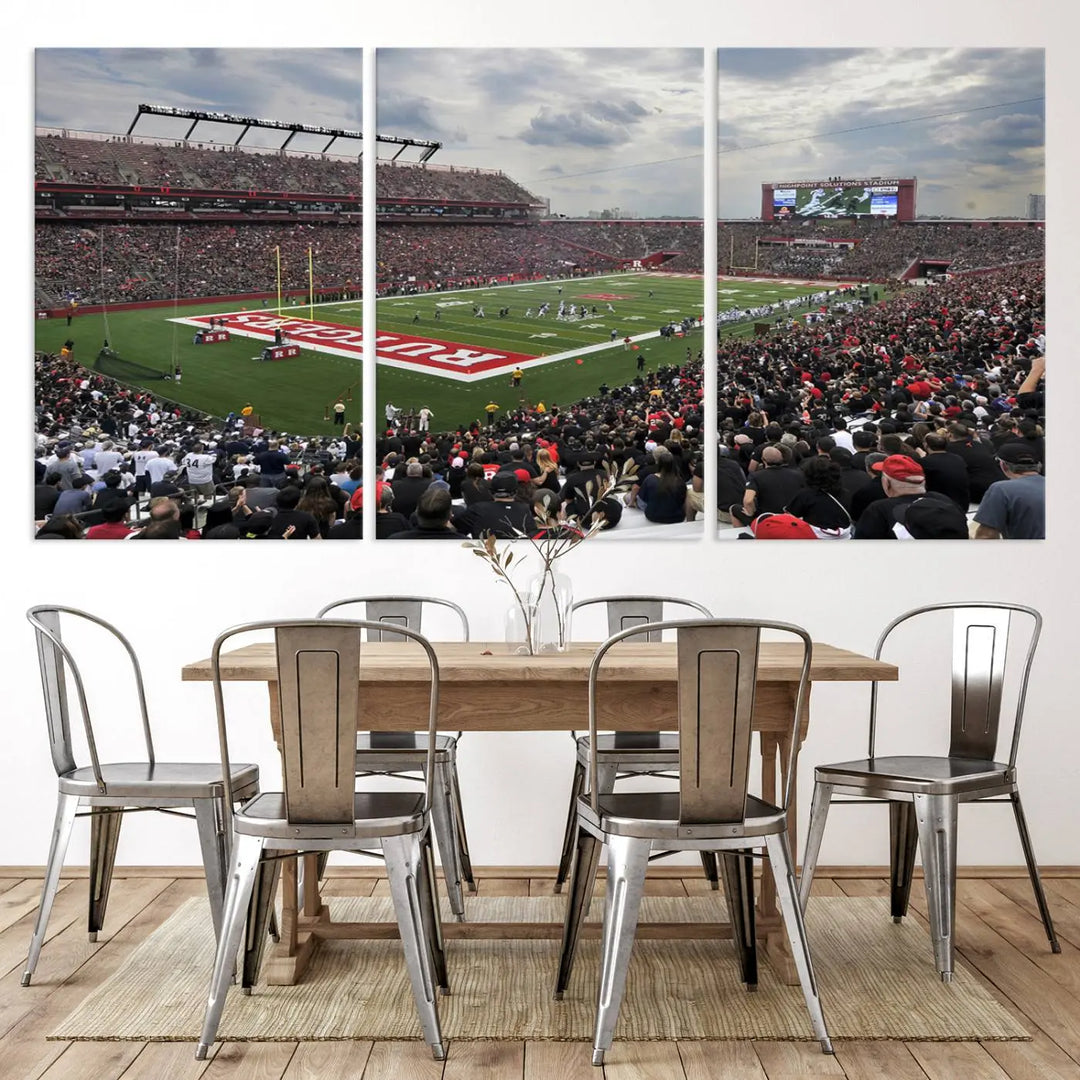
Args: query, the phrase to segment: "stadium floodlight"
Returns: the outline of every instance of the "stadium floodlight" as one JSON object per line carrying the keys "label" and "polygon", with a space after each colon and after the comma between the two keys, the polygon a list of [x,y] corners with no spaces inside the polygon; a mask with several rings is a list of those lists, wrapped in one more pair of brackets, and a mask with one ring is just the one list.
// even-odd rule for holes
{"label": "stadium floodlight", "polygon": [[[141,118],[145,115],[173,117],[192,121],[182,139],[188,142],[198,124],[204,122],[230,125],[241,129],[233,145],[237,146],[250,130],[278,130],[290,133],[278,149],[285,149],[297,134],[309,134],[330,136],[321,152],[326,154],[338,139],[363,140],[362,131],[280,121],[216,112],[147,104],[138,104],[136,115],[128,128],[127,135],[132,135]],[[421,149],[420,163],[427,161],[444,145],[438,141],[375,134],[376,142],[398,145],[402,148],[397,154],[410,147]]]}

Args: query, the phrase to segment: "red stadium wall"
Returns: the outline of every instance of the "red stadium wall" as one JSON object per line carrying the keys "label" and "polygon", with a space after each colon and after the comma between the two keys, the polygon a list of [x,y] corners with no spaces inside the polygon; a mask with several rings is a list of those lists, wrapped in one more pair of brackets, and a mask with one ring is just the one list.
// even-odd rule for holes
{"label": "red stadium wall", "polygon": [[[173,299],[116,303],[105,305],[79,305],[76,315],[99,313],[103,311],[121,311],[179,306],[201,305],[211,303],[246,303],[266,301],[276,301],[277,293],[247,293],[210,297]],[[66,317],[69,312],[67,307],[39,309],[37,313],[38,318],[55,318]],[[281,293],[283,299],[298,299],[306,302],[309,294],[304,290]],[[316,290],[316,298],[331,294],[336,295],[342,292],[340,288]],[[359,288],[355,294],[359,300]]]}

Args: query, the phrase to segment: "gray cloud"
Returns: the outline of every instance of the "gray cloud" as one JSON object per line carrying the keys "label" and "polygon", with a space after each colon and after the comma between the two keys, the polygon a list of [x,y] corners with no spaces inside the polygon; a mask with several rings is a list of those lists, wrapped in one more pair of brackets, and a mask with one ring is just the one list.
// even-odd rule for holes
{"label": "gray cloud", "polygon": [[[718,51],[718,63],[721,79],[735,78],[760,82],[765,81],[772,82],[812,72],[820,74],[835,65],[850,60],[865,50],[836,48],[803,48],[775,49],[743,48],[739,49],[722,49]],[[721,109],[724,98],[721,94]]]}
{"label": "gray cloud", "polygon": [[567,112],[557,113],[547,106],[542,106],[539,111],[529,122],[528,128],[519,133],[519,139],[530,145],[557,147],[562,146],[577,146],[593,148],[621,146],[629,142],[631,137],[626,122],[613,118],[613,109],[594,110],[587,106]]}
{"label": "gray cloud", "polygon": [[[833,175],[916,175],[919,179],[918,211],[927,214],[1023,214],[1026,192],[1044,190],[1044,103],[1008,104],[1044,96],[1044,53],[1030,49],[941,49],[821,50],[820,64],[800,50],[775,49],[752,58],[739,49],[720,54],[721,215],[737,217],[758,214],[762,181]],[[770,73],[769,92],[762,92],[761,71]],[[738,54],[736,63],[724,64],[729,54]]]}

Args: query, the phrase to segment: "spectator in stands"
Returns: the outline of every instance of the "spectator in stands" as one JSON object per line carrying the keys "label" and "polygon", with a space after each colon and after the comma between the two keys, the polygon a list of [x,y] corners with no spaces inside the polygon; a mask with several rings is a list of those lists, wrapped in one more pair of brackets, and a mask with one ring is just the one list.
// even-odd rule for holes
{"label": "spectator in stands", "polygon": [[267,534],[267,538],[284,538],[288,532],[288,538],[321,540],[322,536],[317,519],[309,512],[298,509],[302,494],[300,488],[291,483],[278,490],[276,506],[277,510]]}
{"label": "spectator in stands", "polygon": [[489,486],[494,499],[487,501],[479,501],[455,515],[453,519],[454,528],[475,538],[480,538],[487,532],[501,539],[511,539],[529,532],[535,525],[531,502],[518,500],[519,480],[513,472],[502,472],[493,477]]}
{"label": "spectator in stands", "polygon": [[459,540],[467,539],[466,535],[457,531],[451,523],[452,504],[448,489],[441,486],[431,486],[423,492],[419,499],[415,515],[416,525],[404,531],[392,534],[388,539]]}
{"label": "spectator in stands", "polygon": [[1040,464],[1034,453],[1021,443],[1008,443],[999,448],[997,458],[1005,478],[989,486],[975,514],[976,530],[974,539],[1045,539],[1045,479],[1040,473]]}
{"label": "spectator in stands", "polygon": [[895,528],[907,506],[925,494],[925,477],[921,465],[912,458],[905,455],[891,455],[879,463],[885,497],[870,504],[857,520],[854,535],[855,539],[897,539]]}
{"label": "spectator in stands", "polygon": [[649,521],[660,523],[673,523],[685,520],[687,490],[685,481],[679,473],[674,456],[665,449],[656,456],[657,471],[646,477],[641,484],[637,499]]}
{"label": "spectator in stands", "polygon": [[798,491],[805,487],[805,479],[801,471],[788,464],[783,451],[779,447],[767,445],[763,448],[761,458],[762,466],[751,473],[747,480],[742,505],[733,504],[730,511],[733,520],[745,525],[760,513],[783,513]]}
{"label": "spectator in stands", "polygon": [[927,491],[940,493],[951,499],[966,513],[971,500],[968,471],[964,458],[957,454],[948,452],[948,437],[940,432],[931,432],[924,439],[925,455],[920,460],[926,479]]}
{"label": "spectator in stands", "polygon": [[91,526],[86,533],[86,539],[125,539],[133,531],[126,521],[128,510],[126,503],[114,501],[102,509],[101,514],[103,519],[102,523]]}
{"label": "spectator in stands", "polygon": [[92,503],[92,496],[89,489],[93,482],[92,478],[84,474],[76,477],[71,488],[67,490],[61,490],[51,513],[58,515],[77,514],[90,510]]}

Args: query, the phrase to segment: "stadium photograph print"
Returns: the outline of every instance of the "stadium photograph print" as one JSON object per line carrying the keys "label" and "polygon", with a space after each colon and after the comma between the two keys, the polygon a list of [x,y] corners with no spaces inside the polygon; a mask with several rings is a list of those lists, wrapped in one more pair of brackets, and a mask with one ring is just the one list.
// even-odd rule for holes
{"label": "stadium photograph print", "polygon": [[344,526],[360,481],[362,229],[361,225],[362,49],[42,49],[35,54],[35,535],[41,538],[134,539],[322,539]]}
{"label": "stadium photograph print", "polygon": [[1041,49],[723,49],[719,51],[718,515],[721,538],[868,539],[1040,539],[1045,537],[1045,236],[1044,55]]}
{"label": "stadium photograph print", "polygon": [[375,444],[382,488],[378,536],[394,536],[403,513],[433,535],[516,537],[529,530],[643,539],[699,538],[703,532],[689,501],[703,474],[703,53],[680,49],[378,49],[376,69],[377,149],[378,397],[386,425]]}

